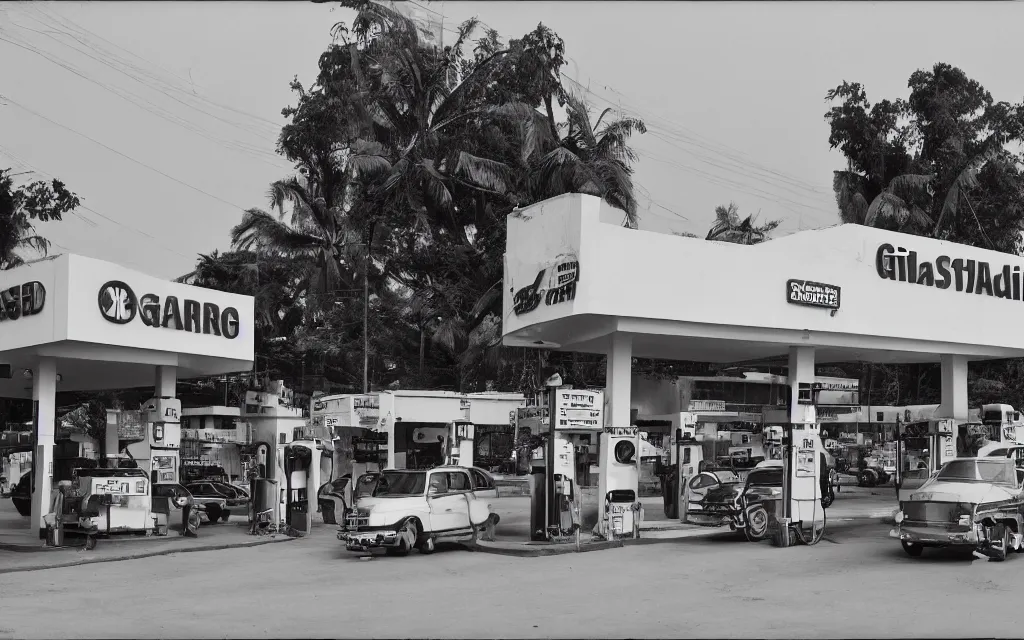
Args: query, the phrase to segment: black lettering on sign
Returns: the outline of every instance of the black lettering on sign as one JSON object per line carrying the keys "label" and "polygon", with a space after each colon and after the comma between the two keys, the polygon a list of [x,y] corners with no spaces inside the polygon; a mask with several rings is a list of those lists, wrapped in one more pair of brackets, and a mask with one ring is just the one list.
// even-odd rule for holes
{"label": "black lettering on sign", "polygon": [[537,275],[534,282],[530,285],[521,289],[515,293],[513,301],[514,311],[515,315],[520,315],[531,312],[539,306],[541,299],[540,289],[543,282],[545,270],[541,270]]}
{"label": "black lettering on sign", "polygon": [[952,288],[959,292],[1017,301],[1021,301],[1021,265],[1005,264],[1001,266],[992,265],[988,262],[940,255],[932,262],[920,260],[916,251],[883,243],[876,250],[876,270],[880,278],[946,290]]}
{"label": "black lettering on sign", "polygon": [[[580,269],[578,261],[561,262],[549,270],[545,269],[540,271],[532,284],[515,292],[513,299],[513,309],[516,316],[531,312],[540,306],[542,300],[546,306],[550,306],[574,300],[578,283],[580,278]],[[545,275],[551,271],[546,289],[544,285]]]}
{"label": "black lettering on sign", "polygon": [[801,280],[788,280],[787,285],[787,301],[793,304],[836,310],[840,308],[840,297],[841,291],[840,287],[821,283]]}
{"label": "black lettering on sign", "polygon": [[46,294],[45,289],[39,281],[33,281],[15,286],[0,292],[0,321],[13,320],[38,314],[44,307]]}
{"label": "black lettering on sign", "polygon": [[153,294],[144,294],[139,301],[139,313],[143,323],[147,326],[157,328],[161,326],[160,318],[161,314],[160,297]]}
{"label": "black lettering on sign", "polygon": [[174,296],[169,296],[165,299],[162,324],[163,328],[171,328],[177,330],[182,330],[182,320],[177,298]]}
{"label": "black lettering on sign", "polygon": [[205,334],[212,334],[217,336],[221,336],[220,323],[220,311],[218,305],[211,303],[204,303],[203,308],[203,321],[202,332]]}
{"label": "black lettering on sign", "polygon": [[221,330],[222,334],[225,338],[232,339],[237,338],[239,331],[239,315],[237,309],[230,307],[226,307],[222,313],[221,320]]}
{"label": "black lettering on sign", "polygon": [[201,311],[201,306],[199,302],[185,298],[184,303],[184,330],[197,333],[201,332],[202,326],[200,317]]}
{"label": "black lettering on sign", "polygon": [[[234,339],[240,333],[240,318],[238,310],[233,307],[227,307],[222,310],[215,304],[185,299],[181,307],[176,296],[166,296],[162,306],[160,297],[150,293],[144,294],[139,300],[128,285],[119,281],[109,281],[100,288],[98,299],[101,315],[110,322],[117,324],[127,324],[139,315],[146,326],[179,330]],[[11,291],[0,292],[0,320],[10,318],[12,312],[21,313],[25,308],[36,314],[42,308],[45,292],[37,282],[28,285],[38,285],[38,289],[24,285],[18,288],[18,295],[14,296]]]}

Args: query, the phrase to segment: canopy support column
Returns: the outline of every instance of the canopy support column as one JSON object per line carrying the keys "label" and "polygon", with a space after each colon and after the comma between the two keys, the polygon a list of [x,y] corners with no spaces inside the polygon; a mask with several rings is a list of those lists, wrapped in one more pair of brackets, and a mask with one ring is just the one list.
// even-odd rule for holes
{"label": "canopy support column", "polygon": [[[607,354],[606,371],[606,382],[607,414],[605,420],[605,428],[600,440],[598,502],[598,533],[603,536],[608,536],[608,523],[605,514],[605,502],[610,491],[631,489],[635,495],[638,491],[638,484],[634,481],[632,487],[619,486],[627,476],[610,478],[612,471],[610,461],[614,453],[609,450],[612,446],[608,428],[621,428],[630,426],[631,418],[631,388],[632,336],[617,332],[612,334]],[[639,458],[639,449],[635,454]]]}
{"label": "canopy support column", "polygon": [[950,418],[960,421],[967,421],[969,412],[967,384],[968,368],[968,362],[965,356],[959,355],[941,355],[941,403],[936,415],[937,418]]}
{"label": "canopy support column", "polygon": [[35,439],[33,454],[33,478],[31,496],[31,514],[30,527],[38,529],[41,538],[45,539],[46,532],[44,518],[50,507],[53,472],[53,455],[55,443],[55,400],[57,379],[56,358],[45,356],[39,358],[32,376],[33,416]]}

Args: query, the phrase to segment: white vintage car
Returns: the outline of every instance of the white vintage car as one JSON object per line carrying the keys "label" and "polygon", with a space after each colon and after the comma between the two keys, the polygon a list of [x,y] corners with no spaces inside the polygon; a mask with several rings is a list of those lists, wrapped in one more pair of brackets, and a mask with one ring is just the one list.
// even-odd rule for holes
{"label": "white vintage car", "polygon": [[475,477],[474,469],[452,466],[447,466],[426,470],[387,470],[363,475],[357,480],[355,505],[347,514],[338,536],[350,551],[366,551],[383,547],[389,555],[405,555],[414,548],[425,554],[432,553],[437,541],[466,541],[478,537],[491,538],[499,518],[493,513],[490,500],[497,495],[492,482],[488,486]]}

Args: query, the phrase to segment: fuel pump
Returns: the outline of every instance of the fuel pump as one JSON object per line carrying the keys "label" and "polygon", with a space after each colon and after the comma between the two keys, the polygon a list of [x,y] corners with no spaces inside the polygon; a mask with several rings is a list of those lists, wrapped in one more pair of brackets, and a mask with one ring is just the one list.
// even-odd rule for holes
{"label": "fuel pump", "polygon": [[[816,544],[824,534],[825,520],[825,511],[821,504],[821,459],[824,455],[824,446],[820,437],[820,427],[816,422],[785,424],[783,430],[783,488],[782,517],[777,517],[780,532],[776,542],[781,546],[789,546],[791,532],[804,544]],[[810,534],[804,534],[809,528]]]}
{"label": "fuel pump", "polygon": [[696,439],[696,414],[683,412],[673,418],[673,429],[669,449],[669,462],[666,474],[667,479],[663,493],[665,516],[670,519],[685,518],[683,499],[686,482],[700,471],[700,465],[703,460],[703,447]]}
{"label": "fuel pump", "polygon": [[347,469],[341,472],[343,477],[345,473],[350,473],[350,480],[345,484],[343,496],[346,504],[350,507],[355,503],[355,489],[358,479],[366,473],[376,473],[387,467],[389,442],[388,433],[383,431],[363,430],[361,436],[351,437],[352,457]]}
{"label": "fuel pump", "polygon": [[457,466],[472,467],[474,463],[474,446],[475,426],[471,422],[463,421],[456,421],[448,425],[448,433],[445,440],[445,464]]}
{"label": "fuel pump", "polygon": [[286,523],[302,535],[308,534],[311,529],[313,509],[310,508],[310,490],[315,491],[319,484],[319,464],[313,464],[316,445],[311,442],[293,442],[284,446],[284,460],[286,487]]}
{"label": "fuel pump", "polygon": [[601,455],[601,471],[599,481],[599,533],[606,538],[623,537],[639,538],[639,529],[643,519],[643,508],[638,499],[639,479],[639,429],[635,426],[625,427],[606,427],[601,435],[600,451]]}
{"label": "fuel pump", "polygon": [[897,462],[895,484],[898,502],[909,500],[909,494],[918,488],[936,471],[946,462],[956,457],[956,445],[955,440],[956,424],[953,419],[939,419],[901,424],[897,422],[896,428]]}
{"label": "fuel pump", "polygon": [[701,472],[703,465],[703,445],[696,440],[696,415],[692,414],[682,413],[680,422],[682,426],[675,431],[672,449],[675,461],[676,483],[675,500],[677,507],[677,514],[671,518],[678,517],[682,522],[686,522],[686,515],[688,508],[685,488],[692,478]]}
{"label": "fuel pump", "polygon": [[181,400],[170,397],[154,397],[143,404],[141,413],[147,425],[148,437],[150,448],[150,479],[152,484],[171,483],[180,483],[180,447],[181,437],[180,422]]}

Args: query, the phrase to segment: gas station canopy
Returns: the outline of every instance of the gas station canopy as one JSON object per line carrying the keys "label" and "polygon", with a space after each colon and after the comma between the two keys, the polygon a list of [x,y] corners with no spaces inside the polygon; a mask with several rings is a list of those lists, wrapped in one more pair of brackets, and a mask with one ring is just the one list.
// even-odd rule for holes
{"label": "gas station canopy", "polygon": [[0,397],[32,398],[33,370],[41,357],[55,357],[58,377],[57,391],[116,389],[153,385],[154,367],[175,367],[178,379],[251,370],[254,345],[254,298],[161,280],[111,263],[76,255],[63,254],[35,261],[0,274],[0,364],[9,364],[13,370],[11,379],[0,379]]}
{"label": "gas station canopy", "polygon": [[939,362],[942,355],[975,360],[1024,357],[1024,303],[1021,299],[1021,274],[1024,258],[989,250],[851,224],[803,232],[749,246],[622,228],[620,213],[593,196],[570,194],[545,201],[509,215],[504,275],[503,338],[505,345],[608,354],[611,335],[629,335],[634,357],[725,363],[786,357],[791,347],[813,347],[817,363],[862,361],[886,363]]}

